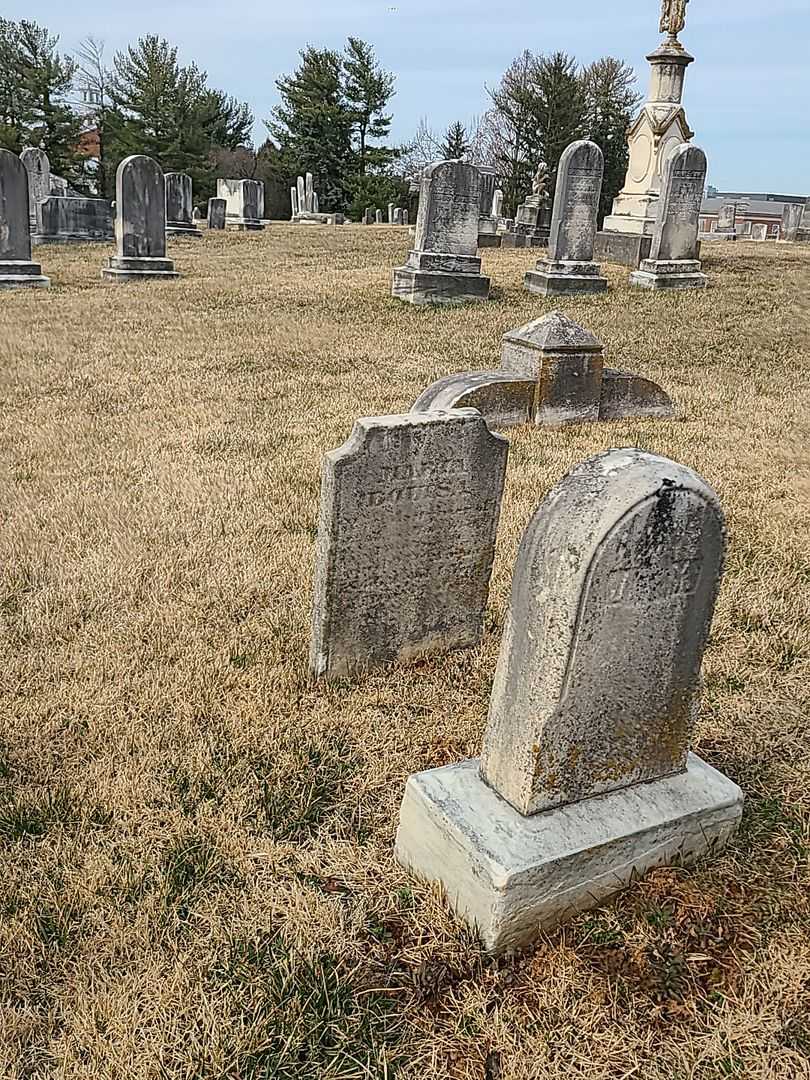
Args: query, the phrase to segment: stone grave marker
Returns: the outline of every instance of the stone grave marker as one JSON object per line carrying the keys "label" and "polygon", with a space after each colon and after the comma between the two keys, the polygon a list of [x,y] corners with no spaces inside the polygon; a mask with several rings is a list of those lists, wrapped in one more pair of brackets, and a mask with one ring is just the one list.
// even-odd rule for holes
{"label": "stone grave marker", "polygon": [[224,230],[226,226],[226,221],[227,205],[225,199],[213,197],[208,200],[207,213],[207,224],[209,229],[214,230]]}
{"label": "stone grave marker", "polygon": [[457,161],[436,162],[424,170],[414,245],[405,266],[394,269],[392,295],[411,304],[450,304],[485,300],[489,297],[490,279],[481,274],[481,259],[477,254],[480,211],[480,174],[475,166]]}
{"label": "stone grave marker", "polygon": [[396,852],[401,863],[426,880],[441,882],[452,905],[478,930],[487,949],[496,953],[525,946],[578,912],[600,904],[657,865],[688,864],[721,848],[739,825],[744,797],[737,786],[689,751],[699,698],[700,670],[724,563],[726,530],[716,495],[698,475],[673,461],[633,449],[609,451],[581,464],[548,494],[528,526],[520,546],[481,759],[411,776],[402,806]]}
{"label": "stone grave marker", "polygon": [[601,276],[599,265],[593,261],[594,246],[604,167],[602,151],[596,144],[587,140],[580,140],[569,145],[562,154],[558,169],[547,257],[537,263],[536,269],[525,274],[525,285],[530,292],[542,295],[555,295],[603,292],[607,287],[607,280]]}
{"label": "stone grave marker", "polygon": [[116,242],[116,255],[109,258],[108,265],[101,270],[102,278],[114,282],[155,278],[177,278],[173,261],[166,257],[166,211],[164,175],[158,163],[152,158],[141,155],[131,155],[119,164],[116,174],[115,228]]}
{"label": "stone grave marker", "polygon": [[37,226],[35,235],[32,239],[38,244],[67,243],[110,242],[114,237],[113,217],[111,203],[105,199],[50,196],[37,204]]}
{"label": "stone grave marker", "polygon": [[31,243],[29,189],[29,175],[25,165],[16,155],[6,149],[0,149],[0,289],[27,287],[48,287],[51,281],[41,273],[41,266],[31,260]]}
{"label": "stone grave marker", "polygon": [[170,172],[165,174],[164,180],[166,195],[166,231],[168,236],[192,238],[201,238],[202,234],[194,222],[193,213],[192,178],[186,174]]}
{"label": "stone grave marker", "polygon": [[763,223],[756,223],[752,225],[751,236],[752,240],[760,242],[768,240],[768,226]]}
{"label": "stone grave marker", "polygon": [[313,676],[333,679],[358,674],[373,667],[479,644],[487,601],[508,451],[507,441],[491,433],[481,416],[472,409],[450,413],[410,414],[358,419],[347,443],[326,455],[323,472],[310,660]]}
{"label": "stone grave marker", "polygon": [[780,230],[780,240],[787,242],[795,242],[802,218],[803,210],[803,205],[800,203],[785,205]]}
{"label": "stone grave marker", "polygon": [[707,161],[704,152],[693,144],[683,143],[675,150],[667,162],[658,205],[656,222],[649,258],[642,260],[639,268],[630,275],[630,284],[639,287],[654,289],[702,288],[706,286],[706,278],[701,269],[698,234],[701,208],[706,181]]}
{"label": "stone grave marker", "polygon": [[263,222],[264,206],[264,186],[262,182],[250,179],[217,179],[217,197],[226,200],[226,228],[232,231],[262,231],[265,227]]}
{"label": "stone grave marker", "polygon": [[37,233],[37,206],[39,202],[48,198],[51,193],[51,172],[49,159],[45,151],[38,148],[25,148],[19,156],[28,173],[29,203],[29,216],[31,233]]}

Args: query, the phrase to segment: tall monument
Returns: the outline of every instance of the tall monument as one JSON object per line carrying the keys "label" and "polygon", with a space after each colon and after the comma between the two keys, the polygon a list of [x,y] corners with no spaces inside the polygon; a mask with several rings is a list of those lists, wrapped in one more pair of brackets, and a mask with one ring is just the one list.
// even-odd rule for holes
{"label": "tall monument", "polygon": [[[685,25],[687,0],[663,0],[660,27],[661,33],[666,35],[665,41],[647,57],[652,69],[648,97],[640,113],[628,130],[629,162],[623,190],[614,201],[612,213],[605,220],[601,236],[604,242],[605,234],[622,234],[639,238],[652,236],[655,228],[657,208],[665,165],[678,146],[691,140],[694,134],[688,124],[682,100],[686,68],[695,60],[684,48],[677,37]],[[648,253],[641,249],[650,243],[628,240],[625,244],[613,243],[618,260],[635,266]],[[626,248],[631,257],[626,259],[617,253]]]}

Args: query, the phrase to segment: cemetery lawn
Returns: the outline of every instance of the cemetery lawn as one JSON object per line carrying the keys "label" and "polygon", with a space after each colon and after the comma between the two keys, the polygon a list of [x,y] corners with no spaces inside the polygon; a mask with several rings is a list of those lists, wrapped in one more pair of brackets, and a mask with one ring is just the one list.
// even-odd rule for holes
{"label": "cemetery lawn", "polygon": [[[623,268],[606,267],[612,290],[602,297],[550,302],[522,291],[531,252],[484,252],[495,299],[456,311],[417,309],[390,299],[390,268],[405,260],[406,232],[389,228],[306,228],[278,224],[261,234],[215,234],[169,246],[183,277],[175,282],[102,285],[103,246],[38,248],[51,291],[3,293],[0,319],[0,1076],[73,1080],[412,1080],[793,1080],[810,1075],[810,247],[744,244],[704,246],[711,289],[676,296],[630,291]],[[717,490],[729,518],[730,554],[708,653],[696,750],[743,787],[748,797],[743,830],[726,854],[693,870],[659,870],[609,908],[582,916],[526,956],[490,963],[432,889],[410,880],[391,857],[400,800],[408,773],[473,757],[479,750],[518,540],[540,499],[576,462],[605,448],[631,445],[667,455],[699,471]],[[347,438],[355,416],[405,412],[428,382],[458,370],[497,367],[500,335],[558,306],[606,342],[606,363],[661,382],[678,404],[678,418],[514,432],[486,635],[482,648],[332,686],[311,685],[306,668],[321,456]]]}

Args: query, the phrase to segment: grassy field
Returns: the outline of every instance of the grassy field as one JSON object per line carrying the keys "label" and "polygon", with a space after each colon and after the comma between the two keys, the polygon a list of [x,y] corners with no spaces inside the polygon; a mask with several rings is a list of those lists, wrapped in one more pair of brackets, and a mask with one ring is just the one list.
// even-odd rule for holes
{"label": "grassy field", "polygon": [[[263,235],[213,234],[171,248],[183,278],[173,283],[102,285],[103,247],[38,248],[52,290],[2,294],[0,324],[0,1069],[2,1077],[119,1080],[686,1080],[795,1080],[810,1074],[810,247],[743,244],[705,247],[711,289],[673,297],[630,291],[621,268],[608,268],[611,292],[560,306],[606,342],[606,363],[659,380],[678,403],[677,419],[514,432],[485,643],[481,649],[331,687],[310,684],[306,667],[320,457],[347,437],[356,416],[406,411],[428,382],[453,371],[497,366],[500,335],[553,307],[520,288],[531,255],[518,251],[484,253],[494,286],[491,303],[461,310],[419,310],[390,299],[390,270],[406,253],[405,230],[272,226]],[[730,557],[705,665],[706,685],[696,749],[746,789],[744,830],[723,858],[690,871],[660,870],[610,908],[580,918],[526,956],[490,963],[432,889],[411,881],[391,857],[399,805],[408,773],[478,754],[517,544],[540,498],[577,462],[605,448],[628,444],[668,455],[698,470],[718,490],[729,520]]]}

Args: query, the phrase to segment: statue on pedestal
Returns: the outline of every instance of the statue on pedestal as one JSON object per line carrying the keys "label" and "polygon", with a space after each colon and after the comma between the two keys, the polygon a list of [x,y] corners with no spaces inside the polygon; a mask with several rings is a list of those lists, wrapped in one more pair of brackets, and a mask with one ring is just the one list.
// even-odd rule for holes
{"label": "statue on pedestal", "polygon": [[545,162],[541,161],[538,166],[532,182],[532,190],[533,196],[537,198],[540,204],[544,204],[548,199],[548,168]]}
{"label": "statue on pedestal", "polygon": [[686,20],[686,6],[689,0],[663,0],[660,27],[660,32],[667,34],[670,41],[676,42],[679,32],[684,29]]}

